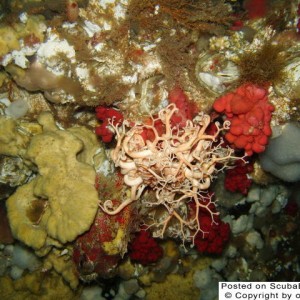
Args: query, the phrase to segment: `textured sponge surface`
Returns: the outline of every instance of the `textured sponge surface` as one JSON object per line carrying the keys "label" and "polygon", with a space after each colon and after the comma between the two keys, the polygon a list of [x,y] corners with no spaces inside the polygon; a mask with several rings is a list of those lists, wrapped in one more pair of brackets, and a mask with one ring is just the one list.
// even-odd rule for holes
{"label": "textured sponge surface", "polygon": [[266,150],[264,153],[260,154],[260,161],[263,169],[269,172],[275,176],[285,181],[290,182],[295,182],[300,180],[300,126],[296,123],[289,123],[283,126],[281,135],[275,138],[270,140]]}

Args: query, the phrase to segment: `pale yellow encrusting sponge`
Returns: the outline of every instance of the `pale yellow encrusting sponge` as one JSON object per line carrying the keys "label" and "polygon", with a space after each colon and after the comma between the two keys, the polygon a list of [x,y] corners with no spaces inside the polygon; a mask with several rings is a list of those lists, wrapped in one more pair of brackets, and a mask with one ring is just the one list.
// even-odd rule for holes
{"label": "pale yellow encrusting sponge", "polygon": [[8,199],[6,203],[7,205],[8,215],[12,232],[15,238],[21,241],[25,244],[36,249],[43,247],[46,241],[47,235],[45,226],[44,221],[41,217],[43,213],[43,207],[46,203],[42,200],[37,200],[33,193],[35,182],[34,180],[18,188],[16,192]]}
{"label": "pale yellow encrusting sponge", "polygon": [[[91,155],[88,155],[88,163],[84,162],[78,160],[78,154],[82,152],[86,144],[70,131],[58,129],[54,121],[53,116],[49,113],[42,113],[38,119],[39,124],[43,127],[43,132],[32,137],[25,156],[28,160],[37,166],[38,170],[38,175],[28,183],[18,188],[15,194],[10,197],[7,202],[8,214],[13,233],[15,236],[26,244],[35,248],[39,248],[43,246],[47,239],[53,239],[61,243],[73,241],[76,237],[89,229],[93,221],[98,208],[98,195],[94,186],[96,173],[91,165]],[[43,205],[40,216],[29,218],[27,213],[26,228],[20,219],[27,207],[43,203]],[[43,240],[40,238],[38,243],[33,243],[31,238],[25,238],[35,232],[38,228],[42,228]],[[17,212],[20,206],[23,210],[22,214]],[[92,134],[92,132],[86,132],[85,134]]]}

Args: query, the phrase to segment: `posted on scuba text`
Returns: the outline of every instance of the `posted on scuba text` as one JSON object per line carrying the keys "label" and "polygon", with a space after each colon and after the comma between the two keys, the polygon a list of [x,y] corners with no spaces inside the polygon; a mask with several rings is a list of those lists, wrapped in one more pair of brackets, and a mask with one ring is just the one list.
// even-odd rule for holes
{"label": "posted on scuba text", "polygon": [[300,282],[219,282],[219,300],[269,300],[273,299],[284,300],[295,300],[300,299]]}

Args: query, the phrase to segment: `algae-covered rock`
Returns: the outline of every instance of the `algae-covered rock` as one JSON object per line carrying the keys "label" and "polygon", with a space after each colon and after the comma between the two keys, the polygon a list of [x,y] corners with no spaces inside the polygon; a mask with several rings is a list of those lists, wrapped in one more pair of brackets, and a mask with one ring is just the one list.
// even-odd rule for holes
{"label": "algae-covered rock", "polygon": [[46,29],[45,21],[43,16],[37,15],[30,15],[23,18],[22,21],[17,22],[13,25],[4,23],[0,25],[0,57],[5,55],[10,52],[14,50],[20,50],[21,46],[22,46],[21,39],[29,39],[29,38],[33,39],[37,42],[42,42],[44,38],[44,33]]}
{"label": "algae-covered rock", "polygon": [[37,42],[43,42],[46,29],[45,19],[43,16],[39,15],[25,15],[27,16],[23,19],[22,19],[20,23],[16,24],[15,29],[19,36],[19,37],[24,38],[31,37],[29,36],[34,36]]}
{"label": "algae-covered rock", "polygon": [[35,272],[27,274],[19,279],[14,281],[9,277],[0,277],[0,282],[1,300],[22,300],[26,299],[35,300],[51,300],[55,299],[74,300],[79,299],[78,295],[80,291],[79,289],[78,294],[73,291],[64,280],[64,279],[55,272],[46,272],[42,273],[39,271],[35,271]]}
{"label": "algae-covered rock", "polygon": [[20,46],[18,41],[18,37],[14,29],[11,28],[7,26],[3,26],[3,24],[0,28],[0,56],[2,56],[6,54],[10,51],[14,49],[19,49]]}
{"label": "algae-covered rock", "polygon": [[65,280],[65,281],[69,283],[72,289],[74,289],[78,286],[79,282],[79,281],[78,277],[76,273],[76,269],[72,259],[68,254],[62,255],[61,252],[56,249],[54,249],[46,256],[43,268],[49,270],[53,268],[59,275],[60,273]]}
{"label": "algae-covered rock", "polygon": [[170,274],[164,282],[158,283],[152,283],[151,287],[145,287],[147,294],[146,300],[167,299],[178,299],[195,300],[199,300],[199,290],[194,286],[193,277],[190,271],[185,277],[178,274]]}
{"label": "algae-covered rock", "polygon": [[4,84],[4,83],[8,81],[8,79],[9,81],[8,76],[5,72],[1,71],[0,72],[0,89]]}
{"label": "algae-covered rock", "polygon": [[25,164],[24,160],[19,157],[5,156],[0,156],[0,185],[1,183],[10,187],[15,187],[23,184],[27,182],[29,177],[32,173],[32,172],[29,167]]}
{"label": "algae-covered rock", "polygon": [[[49,113],[44,113],[39,116],[38,121],[43,126],[43,132],[32,137],[26,153],[26,158],[38,167],[38,175],[30,182],[18,188],[16,192],[7,201],[8,216],[14,236],[28,245],[36,249],[47,246],[73,241],[76,237],[89,229],[93,221],[98,208],[98,195],[94,185],[96,174],[92,166],[77,159],[77,155],[85,148],[85,143],[69,131],[58,129],[51,114]],[[89,163],[91,155],[89,155]]]}
{"label": "algae-covered rock", "polygon": [[[178,268],[176,273],[172,273],[166,274],[165,279],[162,275],[162,269],[155,270],[155,267],[152,271],[145,274],[139,277],[139,280],[141,284],[145,285],[145,290],[147,294],[146,298],[147,300],[164,299],[179,299],[196,300],[200,299],[200,291],[195,284],[194,275],[197,270],[201,270],[208,267],[211,262],[211,258],[202,256],[197,258],[191,256],[189,257],[185,257],[180,260],[180,264],[177,263]],[[167,249],[166,248],[168,247],[172,248],[173,246],[167,244],[165,249],[171,252],[166,255],[172,255],[175,259],[176,255],[171,249]],[[176,262],[177,261],[172,262],[176,265]]]}

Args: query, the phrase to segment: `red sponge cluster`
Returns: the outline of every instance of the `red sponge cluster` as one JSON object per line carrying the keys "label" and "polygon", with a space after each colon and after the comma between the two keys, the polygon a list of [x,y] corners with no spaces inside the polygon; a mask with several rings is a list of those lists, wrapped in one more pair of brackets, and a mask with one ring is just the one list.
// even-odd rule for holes
{"label": "red sponge cluster", "polygon": [[263,152],[268,141],[268,138],[272,132],[270,127],[271,115],[275,107],[268,102],[267,91],[266,89],[250,83],[241,86],[234,91],[219,98],[215,101],[213,107],[217,112],[226,114],[227,118],[231,123],[230,130],[225,136],[226,140],[237,148],[245,149],[246,154],[250,156],[254,152],[258,153]]}
{"label": "red sponge cluster", "polygon": [[296,217],[299,212],[299,207],[296,201],[294,200],[289,200],[289,201],[285,207],[284,209],[284,213],[287,215],[288,215],[292,217]]}
{"label": "red sponge cluster", "polygon": [[247,0],[245,1],[244,2],[244,7],[248,13],[248,18],[250,19],[254,19],[261,18],[265,17],[268,11],[267,0]]}
{"label": "red sponge cluster", "polygon": [[[169,93],[168,97],[169,103],[175,104],[178,110],[178,111],[173,114],[171,118],[171,123],[172,127],[182,128],[182,127],[186,126],[186,122],[193,119],[198,113],[198,109],[195,103],[189,100],[187,96],[180,87],[174,87]],[[164,134],[165,130],[165,124],[159,119],[154,121],[154,126],[159,135]],[[147,140],[153,141],[155,137],[153,130],[149,130],[145,128],[141,134],[145,142]],[[151,125],[153,121],[152,117],[144,120],[144,124]]]}
{"label": "red sponge cluster", "polygon": [[206,212],[201,212],[199,216],[201,227],[204,233],[200,232],[197,234],[194,243],[197,250],[202,253],[213,254],[221,254],[230,236],[230,227],[228,223],[225,223],[218,218],[215,217],[215,223],[213,223],[210,214]]}
{"label": "red sponge cluster", "polygon": [[109,121],[110,121],[115,125],[121,124],[123,121],[123,115],[118,111],[112,108],[102,107],[104,106],[100,106],[96,107],[96,117],[103,122],[102,123],[102,124],[95,129],[96,134],[101,137],[103,142],[107,143],[111,142],[112,139],[114,135],[113,131],[109,128]]}
{"label": "red sponge cluster", "polygon": [[231,192],[239,192],[243,194],[243,195],[247,195],[249,189],[252,184],[252,182],[251,178],[249,178],[247,174],[252,172],[253,170],[253,163],[246,163],[242,160],[238,160],[237,159],[235,168],[227,170],[226,173],[224,185],[225,185],[225,188]]}
{"label": "red sponge cluster", "polygon": [[163,250],[162,248],[153,237],[152,237],[150,232],[145,230],[141,230],[135,237],[129,246],[129,256],[131,260],[139,263],[143,265],[147,265],[153,263],[154,263],[160,259],[163,255]]}
{"label": "red sponge cluster", "polygon": [[177,87],[175,87],[169,92],[168,99],[169,97],[169,102],[175,104],[178,109],[178,112],[173,115],[171,119],[172,125],[175,126],[183,127],[186,125],[186,121],[188,120],[192,120],[197,114],[198,113],[198,109],[195,103],[189,100],[185,93],[183,92],[181,88]]}

